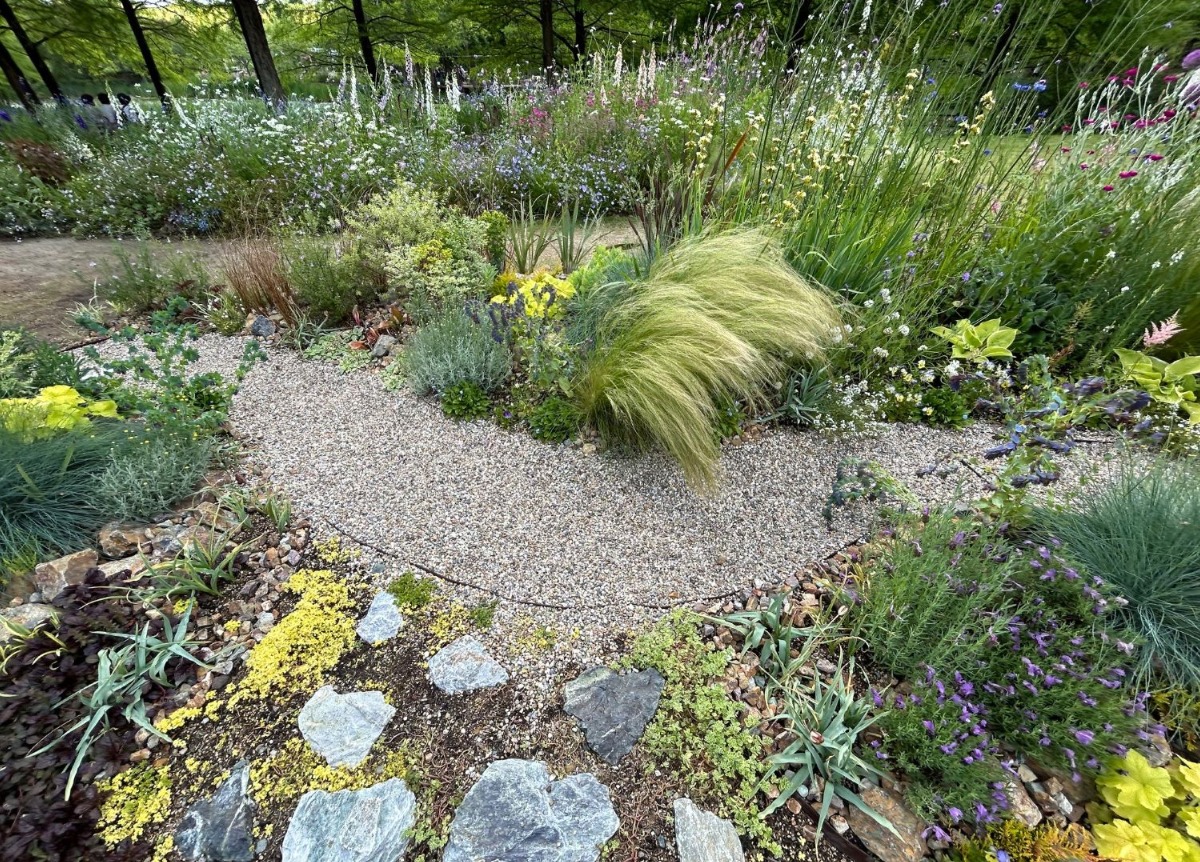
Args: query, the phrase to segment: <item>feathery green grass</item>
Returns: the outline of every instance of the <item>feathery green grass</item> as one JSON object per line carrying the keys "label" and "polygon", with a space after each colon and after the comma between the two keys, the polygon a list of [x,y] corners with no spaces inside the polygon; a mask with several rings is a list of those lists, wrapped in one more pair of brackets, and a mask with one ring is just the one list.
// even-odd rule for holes
{"label": "feathery green grass", "polygon": [[710,489],[716,482],[719,445],[713,433],[718,399],[762,402],[765,385],[780,378],[789,359],[818,359],[841,316],[829,298],[794,272],[775,241],[759,230],[745,229],[685,239],[652,263],[646,277],[609,309],[597,330],[597,344],[581,374],[576,392],[584,412],[606,441],[642,449],[661,448],[679,463],[691,484]]}
{"label": "feathery green grass", "polygon": [[[1164,682],[1170,686],[1200,688],[1200,468],[1195,463],[1162,461],[1143,471],[1128,463],[1112,484],[1081,496],[1074,508],[1038,511],[1037,521],[1045,532],[1063,541],[1070,556],[1082,565],[1087,575],[1101,577],[1129,602],[1117,612],[1145,640],[1138,653],[1139,687],[1161,687]],[[1155,686],[1150,677],[1157,671],[1162,675]]]}

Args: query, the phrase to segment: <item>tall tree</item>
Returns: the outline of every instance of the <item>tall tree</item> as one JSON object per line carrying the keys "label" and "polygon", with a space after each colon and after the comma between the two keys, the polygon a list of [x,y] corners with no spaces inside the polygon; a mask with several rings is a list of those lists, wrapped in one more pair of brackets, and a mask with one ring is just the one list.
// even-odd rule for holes
{"label": "tall tree", "polygon": [[22,49],[28,56],[51,95],[60,102],[66,100],[55,77],[49,68],[41,54],[36,43],[29,37],[17,18],[7,0],[0,0],[0,15],[13,33]]}
{"label": "tall tree", "polygon": [[165,108],[168,104],[168,95],[158,68],[152,53],[132,0],[121,0],[122,6],[140,52],[149,77],[160,100]]}
{"label": "tall tree", "polygon": [[541,28],[541,35],[542,67],[548,76],[554,64],[555,44],[555,34],[553,17],[554,7],[554,0],[540,0],[538,17]]}
{"label": "tall tree", "polygon": [[267,39],[262,17],[256,0],[231,0],[264,97],[277,111],[282,111],[286,106],[287,98],[278,75]]}
{"label": "tall tree", "polygon": [[352,0],[352,7],[357,35],[365,67],[372,80],[378,83],[380,81],[377,65],[368,27],[363,0]]}
{"label": "tall tree", "polygon": [[27,111],[34,112],[40,103],[40,99],[27,81],[15,59],[4,44],[0,40],[0,67],[7,81]]}

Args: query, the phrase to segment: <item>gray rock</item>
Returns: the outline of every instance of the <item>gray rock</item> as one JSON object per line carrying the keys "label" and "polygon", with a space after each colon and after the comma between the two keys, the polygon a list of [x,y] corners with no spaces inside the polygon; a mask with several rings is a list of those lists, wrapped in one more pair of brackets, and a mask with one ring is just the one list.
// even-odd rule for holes
{"label": "gray rock", "polygon": [[1004,781],[1004,790],[1009,802],[1009,813],[1030,828],[1036,827],[1043,819],[1043,814],[1026,789],[1023,783],[1010,777]]}
{"label": "gray rock", "polygon": [[877,787],[865,786],[860,789],[860,796],[864,803],[882,816],[892,827],[892,831],[853,805],[846,807],[846,818],[855,835],[868,850],[885,862],[916,862],[926,855],[927,846],[922,836],[926,824],[917,817],[897,793]]}
{"label": "gray rock", "polygon": [[140,528],[134,525],[124,524],[118,521],[114,521],[104,525],[99,531],[98,538],[102,553],[109,559],[123,558],[135,553],[148,543],[144,528]]}
{"label": "gray rock", "polygon": [[5,643],[14,636],[14,626],[17,631],[24,630],[32,631],[54,616],[54,610],[49,605],[32,602],[0,610],[0,643]]}
{"label": "gray rock", "polygon": [[396,606],[394,597],[385,591],[377,594],[372,601],[367,613],[358,623],[357,632],[360,638],[370,644],[378,644],[395,636],[403,624],[403,617]]}
{"label": "gray rock", "polygon": [[430,679],[437,688],[449,694],[457,694],[482,688],[498,686],[507,682],[508,675],[504,668],[492,658],[478,640],[470,636],[464,636],[446,646],[433,656],[429,662]]}
{"label": "gray rock", "polygon": [[356,767],[364,760],[385,726],[395,713],[395,709],[386,703],[381,692],[373,691],[339,694],[332,686],[326,685],[317,691],[302,708],[298,721],[301,733],[310,746],[332,766]]}
{"label": "gray rock", "polygon": [[98,561],[98,556],[95,550],[85,550],[36,565],[33,576],[33,582],[45,601],[53,601],[67,586],[82,583],[88,570],[95,567]]}
{"label": "gray rock", "polygon": [[257,337],[269,337],[275,334],[276,328],[274,322],[264,315],[257,315],[250,327],[250,334]]}
{"label": "gray rock", "polygon": [[664,685],[663,677],[655,670],[617,674],[605,667],[596,667],[585,672],[565,687],[565,711],[579,720],[590,748],[610,765],[614,765],[631,750],[641,736],[657,708]]}
{"label": "gray rock", "polygon": [[745,855],[733,824],[699,808],[688,798],[679,798],[674,803],[676,845],[680,862],[743,862]]}
{"label": "gray rock", "polygon": [[379,336],[372,350],[372,356],[375,358],[382,358],[388,356],[396,345],[398,340],[394,337],[386,334]]}
{"label": "gray rock", "polygon": [[210,799],[197,802],[188,809],[174,836],[175,847],[188,862],[250,862],[254,857],[253,839],[251,833],[256,806],[248,794],[249,763],[244,760],[236,764],[230,776]]}
{"label": "gray rock", "polygon": [[607,789],[590,774],[579,774],[557,781],[552,779],[544,763],[521,760],[504,760],[491,763],[465,797],[451,824],[449,839],[444,851],[442,862],[596,862],[603,844],[617,831],[619,823]]}
{"label": "gray rock", "polygon": [[292,817],[282,845],[282,862],[397,862],[403,855],[409,842],[408,832],[415,824],[416,799],[401,779],[394,778],[361,790],[336,792],[310,791],[302,796]]}

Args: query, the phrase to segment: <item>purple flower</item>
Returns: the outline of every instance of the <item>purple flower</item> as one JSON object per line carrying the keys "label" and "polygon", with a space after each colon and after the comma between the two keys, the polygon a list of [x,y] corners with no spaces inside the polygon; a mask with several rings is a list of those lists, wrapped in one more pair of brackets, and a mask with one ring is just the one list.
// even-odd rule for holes
{"label": "purple flower", "polygon": [[947,813],[953,823],[958,823],[961,819],[964,813],[959,809],[953,806],[947,809]]}
{"label": "purple flower", "polygon": [[1075,731],[1074,735],[1081,745],[1090,745],[1094,739],[1094,734],[1092,731],[1084,729]]}
{"label": "purple flower", "polygon": [[933,721],[927,719],[922,721],[922,724],[930,738],[935,737],[936,730],[936,726]]}
{"label": "purple flower", "polygon": [[1189,52],[1189,53],[1183,57],[1182,64],[1181,64],[1184,69],[1189,71],[1200,67],[1200,49]]}

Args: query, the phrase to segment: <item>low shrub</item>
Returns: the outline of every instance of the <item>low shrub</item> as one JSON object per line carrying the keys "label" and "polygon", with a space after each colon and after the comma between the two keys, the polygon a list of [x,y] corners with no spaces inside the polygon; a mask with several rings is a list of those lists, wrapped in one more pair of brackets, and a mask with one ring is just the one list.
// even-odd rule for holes
{"label": "low shrub", "polygon": [[95,507],[101,512],[108,513],[110,518],[134,521],[143,520],[169,511],[172,505],[193,491],[204,477],[216,448],[213,438],[175,433],[162,433],[141,440],[139,445],[129,447],[118,456],[111,459],[107,467],[97,478]]}
{"label": "low shrub", "polygon": [[491,411],[491,404],[483,390],[473,382],[463,381],[450,386],[441,393],[441,406],[444,414],[449,418],[459,421],[470,421],[486,417]]}
{"label": "low shrub", "polygon": [[536,439],[550,443],[562,443],[574,437],[581,425],[581,415],[577,406],[566,399],[554,396],[534,408],[528,419],[530,433]]}
{"label": "low shrub", "polygon": [[359,259],[345,253],[339,244],[320,237],[307,237],[294,240],[288,244],[285,254],[288,280],[294,289],[297,300],[308,309],[310,316],[331,325],[337,325],[349,319],[356,304],[372,302],[376,297],[374,289],[366,278]]}
{"label": "low shrub", "polygon": [[693,485],[709,488],[715,483],[719,446],[712,433],[720,399],[764,402],[764,388],[781,377],[786,363],[799,357],[816,359],[840,319],[836,308],[820,290],[809,285],[790,268],[776,243],[756,230],[740,230],[685,240],[655,260],[646,276],[608,309],[597,329],[597,343],[582,370],[576,392],[585,415],[607,441],[640,449],[661,448],[678,462]]}
{"label": "low shrub", "polygon": [[1108,582],[1128,602],[1115,610],[1122,624],[1136,632],[1144,643],[1136,666],[1139,686],[1200,689],[1200,470],[1194,462],[1160,461],[1145,471],[1128,462],[1112,483],[1090,490],[1062,509],[1040,508],[1034,516],[1043,533],[1061,538],[1068,553],[1088,572]]}
{"label": "low shrub", "polygon": [[136,250],[131,252],[127,243],[115,243],[113,259],[101,268],[102,275],[94,281],[87,279],[89,286],[93,286],[98,296],[120,311],[139,313],[162,307],[173,296],[178,295],[193,299],[203,296],[210,288],[211,281],[204,265],[197,256],[184,251],[178,251],[164,259],[154,253],[152,245],[148,243],[135,243]]}
{"label": "low shrub", "polygon": [[404,364],[410,385],[419,393],[442,392],[457,383],[471,382],[485,392],[496,390],[511,375],[512,359],[507,347],[493,339],[488,331],[460,311],[450,311],[418,330],[405,349]]}
{"label": "low shrub", "polygon": [[239,299],[243,313],[278,311],[290,326],[295,326],[299,316],[295,292],[288,278],[288,269],[278,248],[269,242],[257,240],[246,240],[224,247],[221,256],[221,269],[227,286]]}

